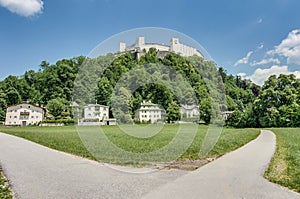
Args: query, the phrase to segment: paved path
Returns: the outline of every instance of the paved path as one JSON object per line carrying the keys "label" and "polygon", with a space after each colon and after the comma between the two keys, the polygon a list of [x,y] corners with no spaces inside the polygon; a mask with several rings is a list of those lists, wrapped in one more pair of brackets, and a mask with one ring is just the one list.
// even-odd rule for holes
{"label": "paved path", "polygon": [[289,199],[300,198],[300,195],[287,189],[271,183],[262,177],[276,148],[276,137],[271,131],[263,130],[258,138],[239,149],[223,156],[215,161],[202,167],[201,168],[186,175],[157,189],[150,193],[145,198],[154,198],[158,199],[171,198],[173,199],[182,198],[190,199],[195,198],[205,198],[222,199],[226,198],[231,199]]}
{"label": "paved path", "polygon": [[55,198],[141,198],[209,198],[260,198],[286,198],[291,199],[296,198],[300,198],[300,195],[265,180],[262,176],[275,150],[275,137],[273,133],[268,131],[262,131],[261,135],[255,140],[241,148],[220,158],[217,160],[195,171],[191,172],[172,170],[157,171],[145,174],[133,174],[121,172],[110,168],[102,164],[53,150],[47,148],[23,139],[0,133],[0,163],[14,190],[18,198],[24,199]]}
{"label": "paved path", "polygon": [[[99,199],[140,198],[148,192],[187,173],[186,171],[172,170],[167,170],[155,172],[150,172],[146,174],[138,174],[122,172],[111,168],[103,164],[53,150],[23,139],[16,137],[0,133],[0,163],[6,176],[10,181],[13,190],[16,194],[17,198],[24,199],[91,199],[95,198]],[[131,169],[130,172],[143,172],[143,170],[137,169]],[[125,167],[119,167],[125,170]]]}

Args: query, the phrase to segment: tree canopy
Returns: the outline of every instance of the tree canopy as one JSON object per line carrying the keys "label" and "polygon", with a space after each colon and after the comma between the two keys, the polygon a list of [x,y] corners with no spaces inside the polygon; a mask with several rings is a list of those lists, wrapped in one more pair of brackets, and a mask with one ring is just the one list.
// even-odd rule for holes
{"label": "tree canopy", "polygon": [[[43,60],[38,71],[28,70],[21,76],[9,76],[0,82],[0,121],[4,121],[6,107],[25,101],[33,104],[44,105],[55,119],[72,117],[70,105],[73,99],[81,99],[76,103],[96,103],[109,106],[111,116],[122,118],[124,123],[133,121],[135,114],[143,100],[150,100],[154,103],[158,104],[165,110],[167,121],[175,121],[180,119],[180,104],[198,104],[200,111],[200,115],[198,119],[209,123],[212,115],[221,115],[220,111],[233,111],[226,121],[227,125],[237,127],[271,127],[300,126],[300,80],[293,75],[270,76],[263,86],[259,86],[246,79],[228,74],[223,68],[217,68],[215,63],[196,56],[184,57],[171,52],[162,57],[158,57],[158,50],[151,49],[138,59],[134,53],[126,52],[122,54],[110,54],[93,58],[86,58],[82,56],[69,59],[63,59],[51,64]],[[85,69],[80,68],[84,63]],[[119,105],[112,107],[113,103]],[[218,93],[225,93],[219,96]]]}

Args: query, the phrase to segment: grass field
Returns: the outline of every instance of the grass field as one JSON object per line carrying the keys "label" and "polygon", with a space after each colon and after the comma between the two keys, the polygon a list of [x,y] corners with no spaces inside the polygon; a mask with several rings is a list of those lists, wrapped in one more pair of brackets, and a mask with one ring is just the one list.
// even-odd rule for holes
{"label": "grass field", "polygon": [[1,167],[0,169],[0,198],[3,199],[12,199],[12,195],[8,185],[7,182],[7,180],[3,177]]}
{"label": "grass field", "polygon": [[[48,147],[87,158],[100,161],[121,164],[127,164],[139,166],[137,161],[128,161],[129,156],[122,160],[124,154],[116,155],[118,152],[107,148],[103,143],[99,142],[99,138],[106,139],[115,146],[124,150],[124,151],[143,154],[152,152],[163,147],[172,141],[180,125],[165,125],[161,131],[151,137],[138,138],[124,133],[116,126],[108,126],[102,127],[105,137],[99,137],[99,133],[92,134],[99,131],[99,127],[89,128],[84,127],[77,132],[76,127],[72,126],[58,127],[0,127],[0,131],[27,139]],[[300,129],[290,128],[274,128],[270,130],[276,134],[277,140],[276,152],[264,176],[271,181],[282,185],[300,193]],[[197,131],[195,137],[192,137],[192,142],[184,153],[177,158],[178,163],[184,160],[200,160],[218,157],[226,153],[238,148],[259,136],[259,129],[239,129],[223,128],[222,132],[218,141],[209,153],[204,156],[199,157],[199,153],[208,128],[207,126],[197,126]],[[3,187],[4,179],[0,177],[0,198],[10,198],[10,193],[7,187]],[[185,135],[190,138],[188,131],[182,135]],[[180,142],[177,148],[181,147]],[[187,139],[183,136],[182,139]]]}
{"label": "grass field", "polygon": [[265,177],[271,181],[277,183],[281,185],[289,188],[298,192],[300,192],[300,128],[274,128],[269,130],[273,131],[276,134],[277,140],[276,152],[275,153],[273,159],[272,159],[268,169],[265,174]]}
{"label": "grass field", "polygon": [[[155,156],[155,161],[166,161],[170,160],[176,156],[178,160],[186,159],[193,160],[199,159],[199,153],[204,138],[208,128],[207,126],[197,126],[195,137],[188,134],[191,132],[185,132],[179,137],[181,141],[176,143],[176,146],[167,151],[158,151],[171,142],[175,135],[180,125],[165,125],[161,131],[155,135],[148,138],[138,138],[125,134],[116,126],[105,126],[101,128],[105,136],[100,137],[97,127],[90,128],[86,127],[81,128],[78,134],[75,126],[55,127],[0,127],[0,131],[27,139],[48,147],[87,158],[111,163],[122,164],[137,165],[148,158],[147,154],[152,154],[150,160]],[[212,150],[201,159],[209,157],[217,157],[240,147],[251,140],[255,139],[259,134],[259,130],[255,129],[236,129],[224,128],[218,141]],[[103,140],[109,140],[116,148],[109,148]],[[135,159],[130,155],[139,154],[139,158]],[[114,149],[121,149],[126,154]],[[185,146],[187,150],[182,150]],[[175,151],[170,153],[173,149]],[[192,144],[188,143],[189,140]],[[186,151],[183,153],[179,152]]]}

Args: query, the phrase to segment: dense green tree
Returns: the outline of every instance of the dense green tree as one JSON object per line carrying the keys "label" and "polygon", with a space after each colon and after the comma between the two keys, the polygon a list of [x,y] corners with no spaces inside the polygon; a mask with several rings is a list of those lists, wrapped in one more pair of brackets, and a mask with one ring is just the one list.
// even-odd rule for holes
{"label": "dense green tree", "polygon": [[181,117],[180,108],[177,104],[177,103],[173,101],[173,102],[170,103],[166,111],[167,120],[169,123],[180,120]]}
{"label": "dense green tree", "polygon": [[226,125],[238,128],[241,127],[242,127],[242,122],[241,124],[242,118],[242,112],[238,110],[234,111],[232,114],[231,113],[228,117],[226,121]]}
{"label": "dense green tree", "polygon": [[5,92],[4,94],[0,89],[0,121],[4,121],[5,119],[6,108],[7,104],[6,100],[7,96],[6,98]]}
{"label": "dense green tree", "polygon": [[110,83],[107,77],[104,77],[99,81],[98,86],[96,93],[96,98],[98,103],[100,104],[109,106],[110,104],[111,96],[113,91],[113,87]]}
{"label": "dense green tree", "polygon": [[117,88],[115,92],[112,95],[111,107],[113,115],[118,121],[120,123],[125,123],[123,124],[131,123],[133,122],[132,118],[130,114],[131,113],[130,104],[131,95],[129,91],[125,88],[123,87],[119,87],[121,88]]}
{"label": "dense green tree", "polygon": [[[299,119],[299,115],[300,105],[298,100],[299,98],[299,80],[293,75],[283,75],[283,74],[276,77],[275,75],[271,76],[266,80],[258,97],[253,103],[253,108],[245,111],[244,116],[246,118],[252,117],[256,119],[250,123],[252,127],[282,127],[286,126],[293,127],[300,127]],[[240,127],[248,126],[249,123],[245,124]]]}
{"label": "dense green tree", "polygon": [[53,99],[49,101],[46,107],[48,111],[54,118],[55,119],[57,119],[65,114],[63,113],[66,112],[67,108],[66,106],[65,99],[57,98],[55,99]]}
{"label": "dense green tree", "polygon": [[16,89],[12,87],[13,88],[9,88],[6,94],[7,104],[8,106],[17,104],[21,102],[21,97],[19,93]]}

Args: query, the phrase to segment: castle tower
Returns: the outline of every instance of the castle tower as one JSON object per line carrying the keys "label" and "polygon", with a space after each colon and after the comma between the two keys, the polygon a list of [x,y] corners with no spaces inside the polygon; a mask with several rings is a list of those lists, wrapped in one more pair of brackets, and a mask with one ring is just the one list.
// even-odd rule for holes
{"label": "castle tower", "polygon": [[120,42],[119,45],[119,52],[124,52],[126,49],[126,43],[122,42]]}
{"label": "castle tower", "polygon": [[145,37],[137,37],[136,42],[136,46],[140,46],[145,45]]}
{"label": "castle tower", "polygon": [[180,46],[179,39],[177,38],[171,38],[170,45],[170,51],[172,52],[176,52],[176,53],[180,51]]}

